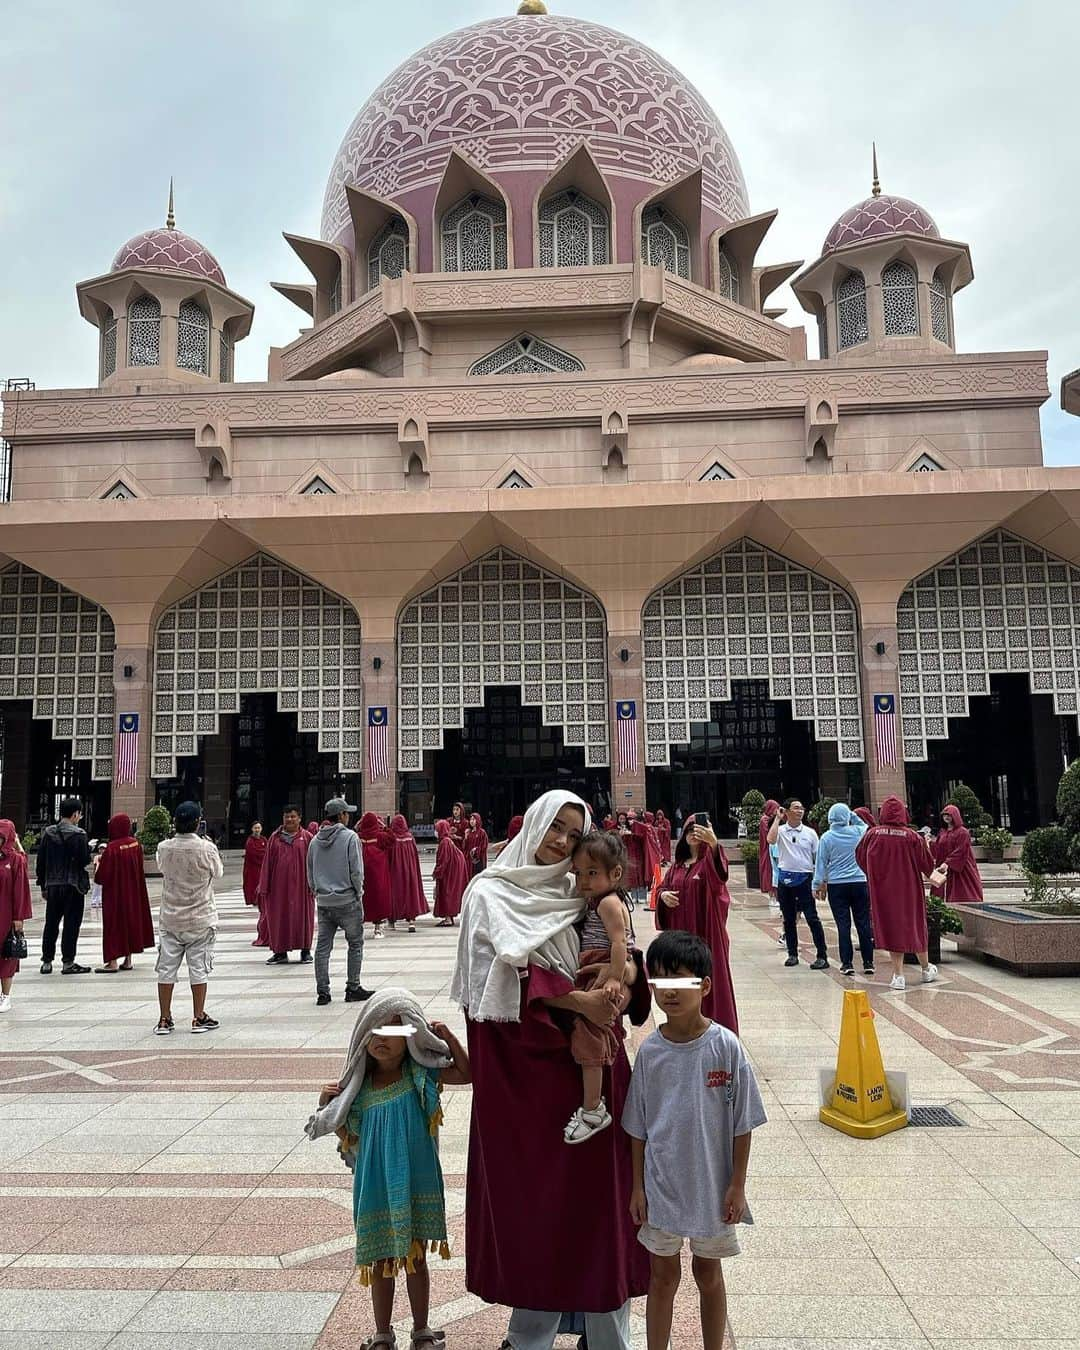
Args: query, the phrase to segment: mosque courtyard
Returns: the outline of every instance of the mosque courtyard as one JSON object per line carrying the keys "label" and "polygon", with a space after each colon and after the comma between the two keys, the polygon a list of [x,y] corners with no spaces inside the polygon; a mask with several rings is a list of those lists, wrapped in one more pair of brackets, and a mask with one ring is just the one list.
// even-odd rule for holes
{"label": "mosque courtyard", "polygon": [[[332,968],[335,1002],[317,1010],[310,966],[266,969],[240,889],[239,855],[230,855],[218,898],[222,917],[208,1009],[222,1024],[214,1035],[188,1039],[184,986],[177,989],[177,1034],[154,1039],[156,1007],[152,952],[139,957],[131,974],[41,977],[35,959],[23,964],[0,1035],[0,1350],[352,1350],[371,1329],[369,1295],[352,1278],[349,1177],[328,1140],[310,1144],[302,1130],[321,1084],[336,1077],[356,1010],[343,1002],[344,950],[340,940]],[[1073,1350],[1080,1341],[1080,981],[1027,979],[945,952],[940,983],[890,995],[882,973],[870,988],[885,1066],[909,1073],[914,1103],[948,1106],[962,1126],[906,1129],[873,1142],[847,1139],[817,1121],[817,1068],[835,1063],[843,981],[837,970],[784,969],[777,912],[756,904],[737,881],[730,924],[733,975],[745,1040],[771,1120],[754,1137],[748,1194],[755,1218],[741,1257],[726,1263],[732,1333],[739,1350],[915,1350],[921,1348]],[[432,1262],[432,1326],[445,1327],[449,1347],[498,1347],[508,1315],[466,1293],[463,1254],[469,1089],[449,1089],[442,1145],[453,1260]],[[365,947],[365,984],[406,984],[432,1016],[462,1026],[448,995],[456,936],[424,918],[416,935],[391,934]],[[697,1345],[696,1312],[688,1278],[679,1294],[676,1350]],[[96,964],[100,926],[87,917],[79,956]],[[643,1300],[633,1318],[634,1345],[644,1347]],[[651,935],[650,920],[637,910],[638,939]],[[41,918],[27,927],[34,954]]]}

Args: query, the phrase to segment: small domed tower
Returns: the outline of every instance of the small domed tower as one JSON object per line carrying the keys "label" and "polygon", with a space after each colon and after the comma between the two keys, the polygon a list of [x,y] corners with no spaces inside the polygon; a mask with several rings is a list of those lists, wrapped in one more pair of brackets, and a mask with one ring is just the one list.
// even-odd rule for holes
{"label": "small domed tower", "polygon": [[109,273],[80,283],[76,287],[81,314],[100,331],[99,386],[154,382],[177,386],[208,381],[227,383],[233,379],[233,350],[236,342],[249,335],[254,311],[254,305],[227,287],[224,273],[214,256],[199,242],[176,228],[172,182],[165,227],[147,230],[127,241],[117,253]]}
{"label": "small domed tower", "polygon": [[875,146],[871,195],[844,212],[829,230],[819,258],[791,283],[804,309],[817,317],[821,358],[888,352],[901,356],[907,352],[954,350],[953,295],[973,279],[970,251],[965,243],[943,239],[931,215],[911,200],[881,192]]}

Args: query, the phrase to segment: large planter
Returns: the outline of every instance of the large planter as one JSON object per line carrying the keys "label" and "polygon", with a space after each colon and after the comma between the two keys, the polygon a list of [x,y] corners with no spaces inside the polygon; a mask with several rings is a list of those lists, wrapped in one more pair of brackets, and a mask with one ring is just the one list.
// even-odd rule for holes
{"label": "large planter", "polygon": [[1080,917],[1047,915],[1022,905],[984,904],[956,905],[965,929],[957,939],[959,950],[1028,975],[1063,975],[1080,973]]}
{"label": "large planter", "polygon": [[760,890],[760,872],[759,859],[756,857],[752,859],[748,858],[744,860],[745,877],[747,889],[752,891]]}

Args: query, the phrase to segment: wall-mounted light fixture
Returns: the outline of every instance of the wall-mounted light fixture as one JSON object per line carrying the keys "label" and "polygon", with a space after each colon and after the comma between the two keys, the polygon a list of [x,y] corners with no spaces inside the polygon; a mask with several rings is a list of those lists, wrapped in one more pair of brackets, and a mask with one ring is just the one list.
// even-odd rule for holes
{"label": "wall-mounted light fixture", "polygon": [[134,673],[134,669],[133,665],[125,664],[122,669],[123,677],[127,679],[133,678]]}
{"label": "wall-mounted light fixture", "polygon": [[882,656],[886,653],[886,644],[882,641],[878,641],[875,645],[874,649],[877,655]]}
{"label": "wall-mounted light fixture", "polygon": [[376,672],[380,670],[382,666],[382,661],[380,657],[377,656],[373,658],[372,664],[373,668]]}
{"label": "wall-mounted light fixture", "polygon": [[621,662],[626,663],[629,661],[630,653],[627,648],[624,647],[619,650],[618,655]]}

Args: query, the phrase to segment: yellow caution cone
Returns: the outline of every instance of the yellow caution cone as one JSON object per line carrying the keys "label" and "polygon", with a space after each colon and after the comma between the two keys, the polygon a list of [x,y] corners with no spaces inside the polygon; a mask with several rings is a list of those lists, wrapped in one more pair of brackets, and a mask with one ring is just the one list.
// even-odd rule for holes
{"label": "yellow caution cone", "polygon": [[837,1067],[829,1105],[820,1107],[819,1118],[824,1123],[855,1138],[875,1138],[904,1127],[908,1123],[906,1110],[895,1108],[887,1084],[868,995],[864,990],[846,990],[844,998]]}

